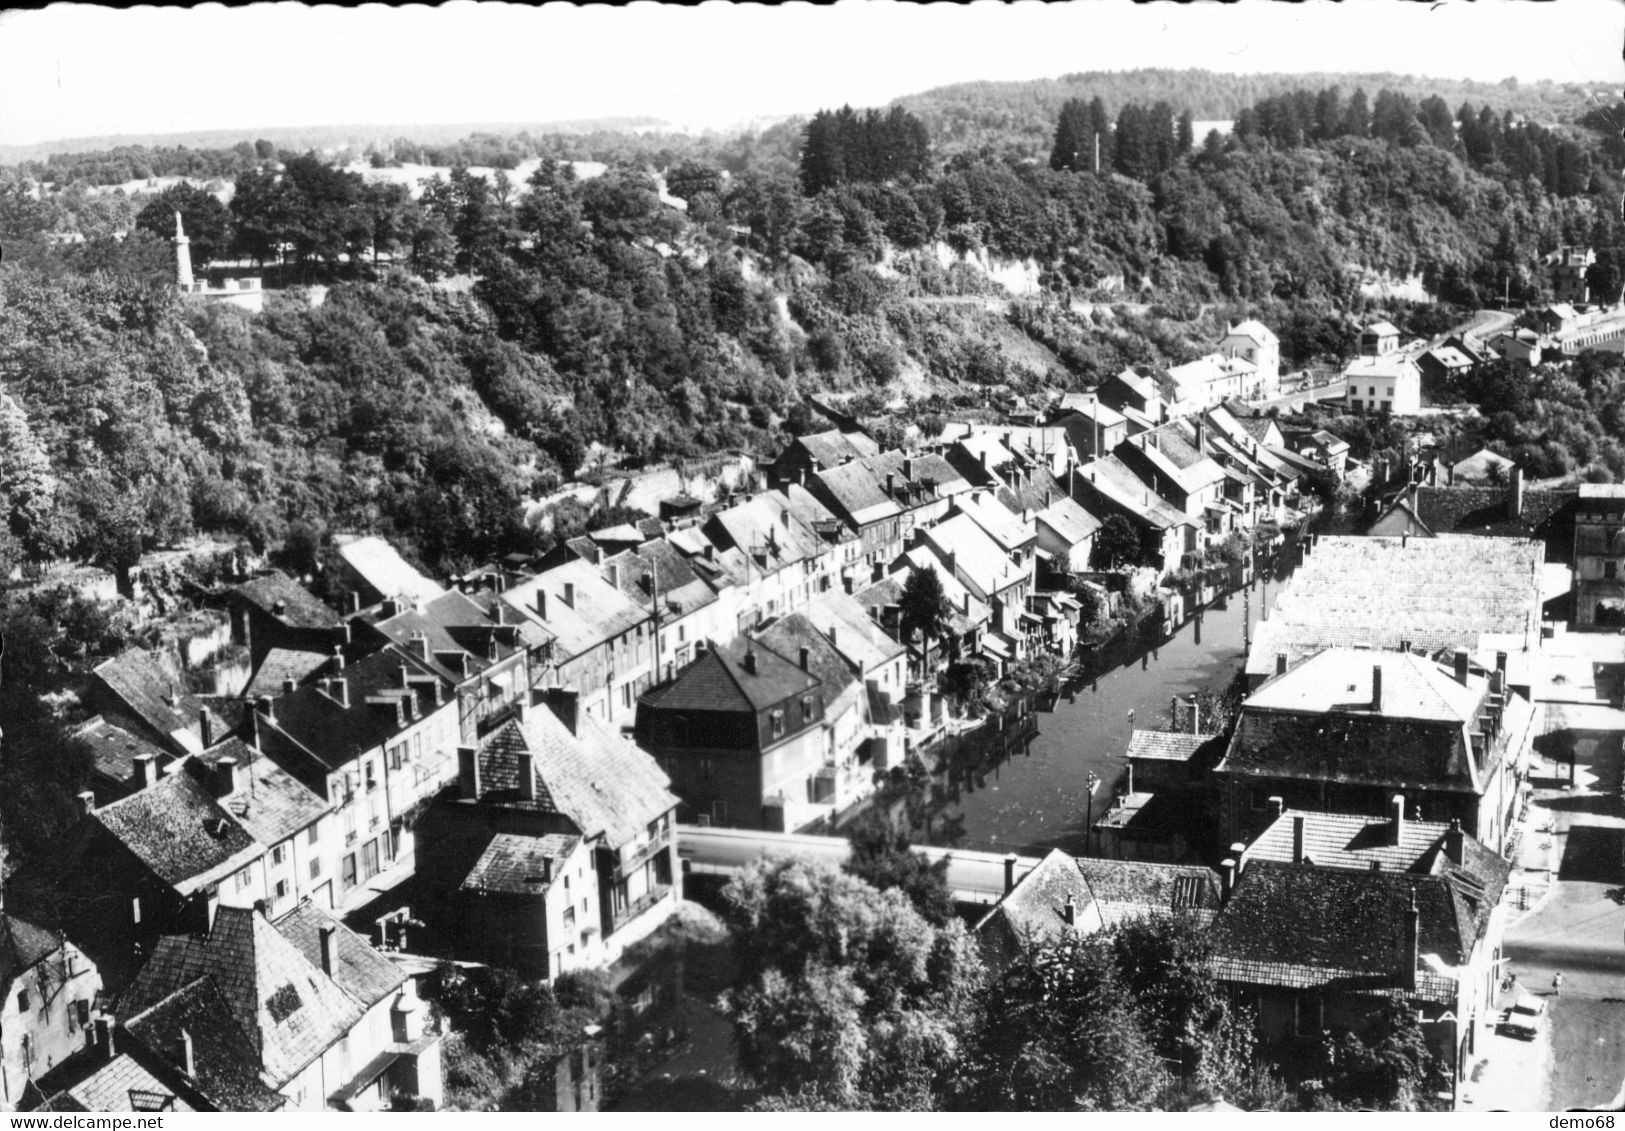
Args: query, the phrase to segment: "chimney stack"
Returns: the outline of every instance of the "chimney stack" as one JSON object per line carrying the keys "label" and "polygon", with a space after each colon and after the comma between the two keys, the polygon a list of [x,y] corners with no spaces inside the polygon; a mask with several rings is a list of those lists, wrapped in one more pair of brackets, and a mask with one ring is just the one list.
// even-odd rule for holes
{"label": "chimney stack", "polygon": [[1374,664],[1372,668],[1372,691],[1371,710],[1375,713],[1380,713],[1383,708],[1383,670],[1381,664]]}
{"label": "chimney stack", "polygon": [[346,661],[341,646],[335,645],[330,662],[331,670],[336,673],[343,673]]}
{"label": "chimney stack", "polygon": [[335,972],[334,938],[337,928],[330,925],[324,925],[319,928],[320,963],[323,973],[331,977]]}
{"label": "chimney stack", "polygon": [[214,797],[223,798],[230,796],[236,790],[236,782],[237,760],[231,757],[223,757],[214,766]]}
{"label": "chimney stack", "polygon": [[459,779],[459,797],[463,800],[477,800],[481,792],[480,774],[477,749],[472,746],[458,746]]}
{"label": "chimney stack", "polygon": [[517,756],[518,766],[517,771],[519,795],[522,800],[535,801],[535,788],[534,755],[529,750],[520,752]]}
{"label": "chimney stack", "polygon": [[1221,901],[1227,904],[1233,892],[1236,875],[1236,860],[1232,858],[1227,858],[1222,861],[1220,866],[1221,878]]}
{"label": "chimney stack", "polygon": [[1445,853],[1450,862],[1457,866],[1462,866],[1464,857],[1464,836],[1459,819],[1453,818],[1445,835]]}
{"label": "chimney stack", "polygon": [[573,582],[566,581],[563,585],[562,600],[567,607],[574,609],[575,605],[575,586]]}
{"label": "chimney stack", "polygon": [[540,586],[538,586],[535,599],[535,607],[538,618],[545,621],[547,618],[547,596],[544,589]]}
{"label": "chimney stack", "polygon": [[76,795],[82,811],[87,814],[94,812],[96,807],[94,792],[86,790],[80,792]]}
{"label": "chimney stack", "polygon": [[1408,991],[1415,991],[1417,984],[1417,973],[1420,913],[1417,905],[1414,887],[1410,892],[1409,905],[1405,912],[1403,948],[1400,958],[1402,987]]}
{"label": "chimney stack", "polygon": [[620,567],[618,562],[613,562],[608,564],[608,583],[613,588],[620,589]]}
{"label": "chimney stack", "polygon": [[1304,864],[1305,850],[1305,823],[1306,819],[1303,814],[1293,814],[1293,854],[1292,859],[1295,864]]}
{"label": "chimney stack", "polygon": [[1454,654],[1454,667],[1456,680],[1463,686],[1467,686],[1469,681],[1469,650],[1464,647],[1458,647]]}
{"label": "chimney stack", "polygon": [[1074,927],[1076,924],[1076,908],[1073,895],[1069,892],[1067,895],[1062,911],[1063,918],[1067,927]]}
{"label": "chimney stack", "polygon": [[804,671],[810,670],[810,657],[811,649],[806,646],[802,646],[799,651],[799,656],[800,668]]}
{"label": "chimney stack", "polygon": [[1404,808],[1404,798],[1402,794],[1397,793],[1392,796],[1390,804],[1391,814],[1391,823],[1390,834],[1392,839],[1391,843],[1396,847],[1402,843],[1405,823]]}
{"label": "chimney stack", "polygon": [[1496,666],[1496,671],[1502,675],[1504,679],[1507,672],[1508,664],[1508,654],[1504,651],[1498,651],[1495,656]]}
{"label": "chimney stack", "polygon": [[1268,809],[1271,815],[1272,821],[1277,820],[1285,813],[1284,799],[1280,796],[1270,796],[1267,800]]}
{"label": "chimney stack", "polygon": [[1287,654],[1283,652],[1277,652],[1275,660],[1275,674],[1279,676],[1285,674],[1287,670]]}
{"label": "chimney stack", "polygon": [[214,723],[212,715],[206,707],[201,707],[199,713],[199,731],[202,744],[205,750],[215,745]]}
{"label": "chimney stack", "polygon": [[410,638],[410,650],[417,658],[426,663],[431,660],[429,642],[425,634],[420,631],[414,631]]}
{"label": "chimney stack", "polygon": [[134,776],[139,782],[138,788],[143,789],[153,787],[158,782],[158,769],[155,755],[149,754],[139,754],[133,760],[136,771]]}
{"label": "chimney stack", "polygon": [[1004,891],[1007,896],[1015,887],[1015,871],[1018,859],[1016,853],[1007,853],[1004,858]]}
{"label": "chimney stack", "polygon": [[188,1078],[194,1078],[196,1073],[193,1041],[191,1036],[187,1030],[182,1029],[179,1036],[180,1054],[180,1064]]}
{"label": "chimney stack", "polygon": [[100,1017],[94,1023],[96,1043],[102,1053],[103,1058],[109,1061],[116,1058],[115,1023],[106,1017]]}
{"label": "chimney stack", "polygon": [[757,656],[753,646],[749,646],[743,658],[743,665],[744,669],[748,674],[755,675],[758,673],[758,665]]}

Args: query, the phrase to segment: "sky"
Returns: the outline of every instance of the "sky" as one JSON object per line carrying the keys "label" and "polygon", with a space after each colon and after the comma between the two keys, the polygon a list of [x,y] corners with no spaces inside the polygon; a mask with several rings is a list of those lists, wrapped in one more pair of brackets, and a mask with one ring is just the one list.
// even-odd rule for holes
{"label": "sky", "polygon": [[806,113],[842,102],[865,107],[954,81],[1043,79],[1070,72],[1156,66],[1227,71],[1381,71],[1455,78],[1617,82],[1624,86],[1625,0],[1445,0],[1433,4],[1386,0],[1173,4],[1100,0],[1042,3],[905,4],[886,0],[847,0],[831,6],[710,3],[688,8],[643,1],[621,7],[549,3],[534,7],[460,1],[437,7],[322,7],[288,3],[119,10],[72,2],[0,14],[0,146],[91,136],[264,126],[550,121],[616,116],[651,116],[682,125],[723,127],[761,116]]}

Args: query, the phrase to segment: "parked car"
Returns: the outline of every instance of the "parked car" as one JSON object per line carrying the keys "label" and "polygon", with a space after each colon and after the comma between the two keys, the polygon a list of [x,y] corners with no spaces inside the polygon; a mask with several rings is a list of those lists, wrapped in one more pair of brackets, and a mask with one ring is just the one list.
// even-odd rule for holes
{"label": "parked car", "polygon": [[1546,1009],[1546,1000],[1521,991],[1512,1005],[1505,1010],[1498,1028],[1499,1032],[1526,1040],[1534,1040],[1539,1035]]}

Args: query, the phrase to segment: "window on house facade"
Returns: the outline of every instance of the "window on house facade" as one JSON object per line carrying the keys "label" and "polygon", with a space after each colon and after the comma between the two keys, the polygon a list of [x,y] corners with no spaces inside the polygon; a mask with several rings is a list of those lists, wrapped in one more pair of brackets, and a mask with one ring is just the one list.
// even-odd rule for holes
{"label": "window on house facade", "polygon": [[280,844],[273,847],[271,854],[271,860],[273,865],[280,865],[284,863],[286,855],[286,846]]}
{"label": "window on house facade", "polygon": [[319,825],[313,824],[307,831],[307,843],[311,845],[317,844],[319,837]]}
{"label": "window on house facade", "polygon": [[250,869],[246,868],[236,873],[235,884],[235,889],[240,892],[249,887],[251,883],[251,876]]}
{"label": "window on house facade", "polygon": [[1618,569],[1617,562],[1611,560],[1604,563],[1603,572],[1604,579],[1616,579],[1618,575]]}
{"label": "window on house facade", "polygon": [[703,756],[698,759],[700,775],[703,780],[712,780],[714,773],[714,764],[713,759],[707,756]]}
{"label": "window on house facade", "polygon": [[27,1012],[30,1006],[30,998],[27,989],[20,989],[17,994],[16,1003],[17,1012],[21,1014]]}
{"label": "window on house facade", "polygon": [[276,882],[274,893],[274,898],[279,901],[287,897],[289,890],[289,886],[287,880],[280,880]]}
{"label": "window on house facade", "polygon": [[812,721],[814,713],[814,706],[812,697],[804,697],[801,702],[801,709],[802,713],[801,720],[804,725]]}
{"label": "window on house facade", "polygon": [[345,889],[355,886],[357,877],[357,865],[355,853],[345,855],[341,867],[341,881]]}
{"label": "window on house facade", "polygon": [[314,857],[310,860],[309,869],[309,876],[311,880],[316,880],[321,875],[321,861],[319,857]]}
{"label": "window on house facade", "polygon": [[714,825],[725,825],[727,822],[727,805],[725,801],[719,800],[712,801],[711,810],[712,820]]}
{"label": "window on house facade", "polygon": [[563,927],[565,931],[571,932],[575,929],[576,917],[575,909],[573,905],[565,908],[563,912]]}

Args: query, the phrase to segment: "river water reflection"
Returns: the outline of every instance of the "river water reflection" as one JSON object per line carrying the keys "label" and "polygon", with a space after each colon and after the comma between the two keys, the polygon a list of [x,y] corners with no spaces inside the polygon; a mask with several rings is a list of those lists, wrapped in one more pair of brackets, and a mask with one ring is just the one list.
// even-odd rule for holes
{"label": "river water reflection", "polygon": [[1077,688],[1070,703],[1064,694],[1050,711],[1037,711],[1037,734],[1023,751],[1019,742],[1007,760],[988,758],[973,773],[948,773],[940,776],[928,840],[973,849],[1040,854],[1056,847],[1082,854],[1090,808],[1087,778],[1092,771],[1101,780],[1092,804],[1095,816],[1108,803],[1125,768],[1131,709],[1135,726],[1156,728],[1168,717],[1171,696],[1183,696],[1228,682],[1239,670],[1244,654],[1243,614],[1256,626],[1267,601],[1274,601],[1282,583],[1255,581],[1246,597],[1239,591],[1184,625],[1154,649],[1123,649],[1117,657],[1119,665]]}

